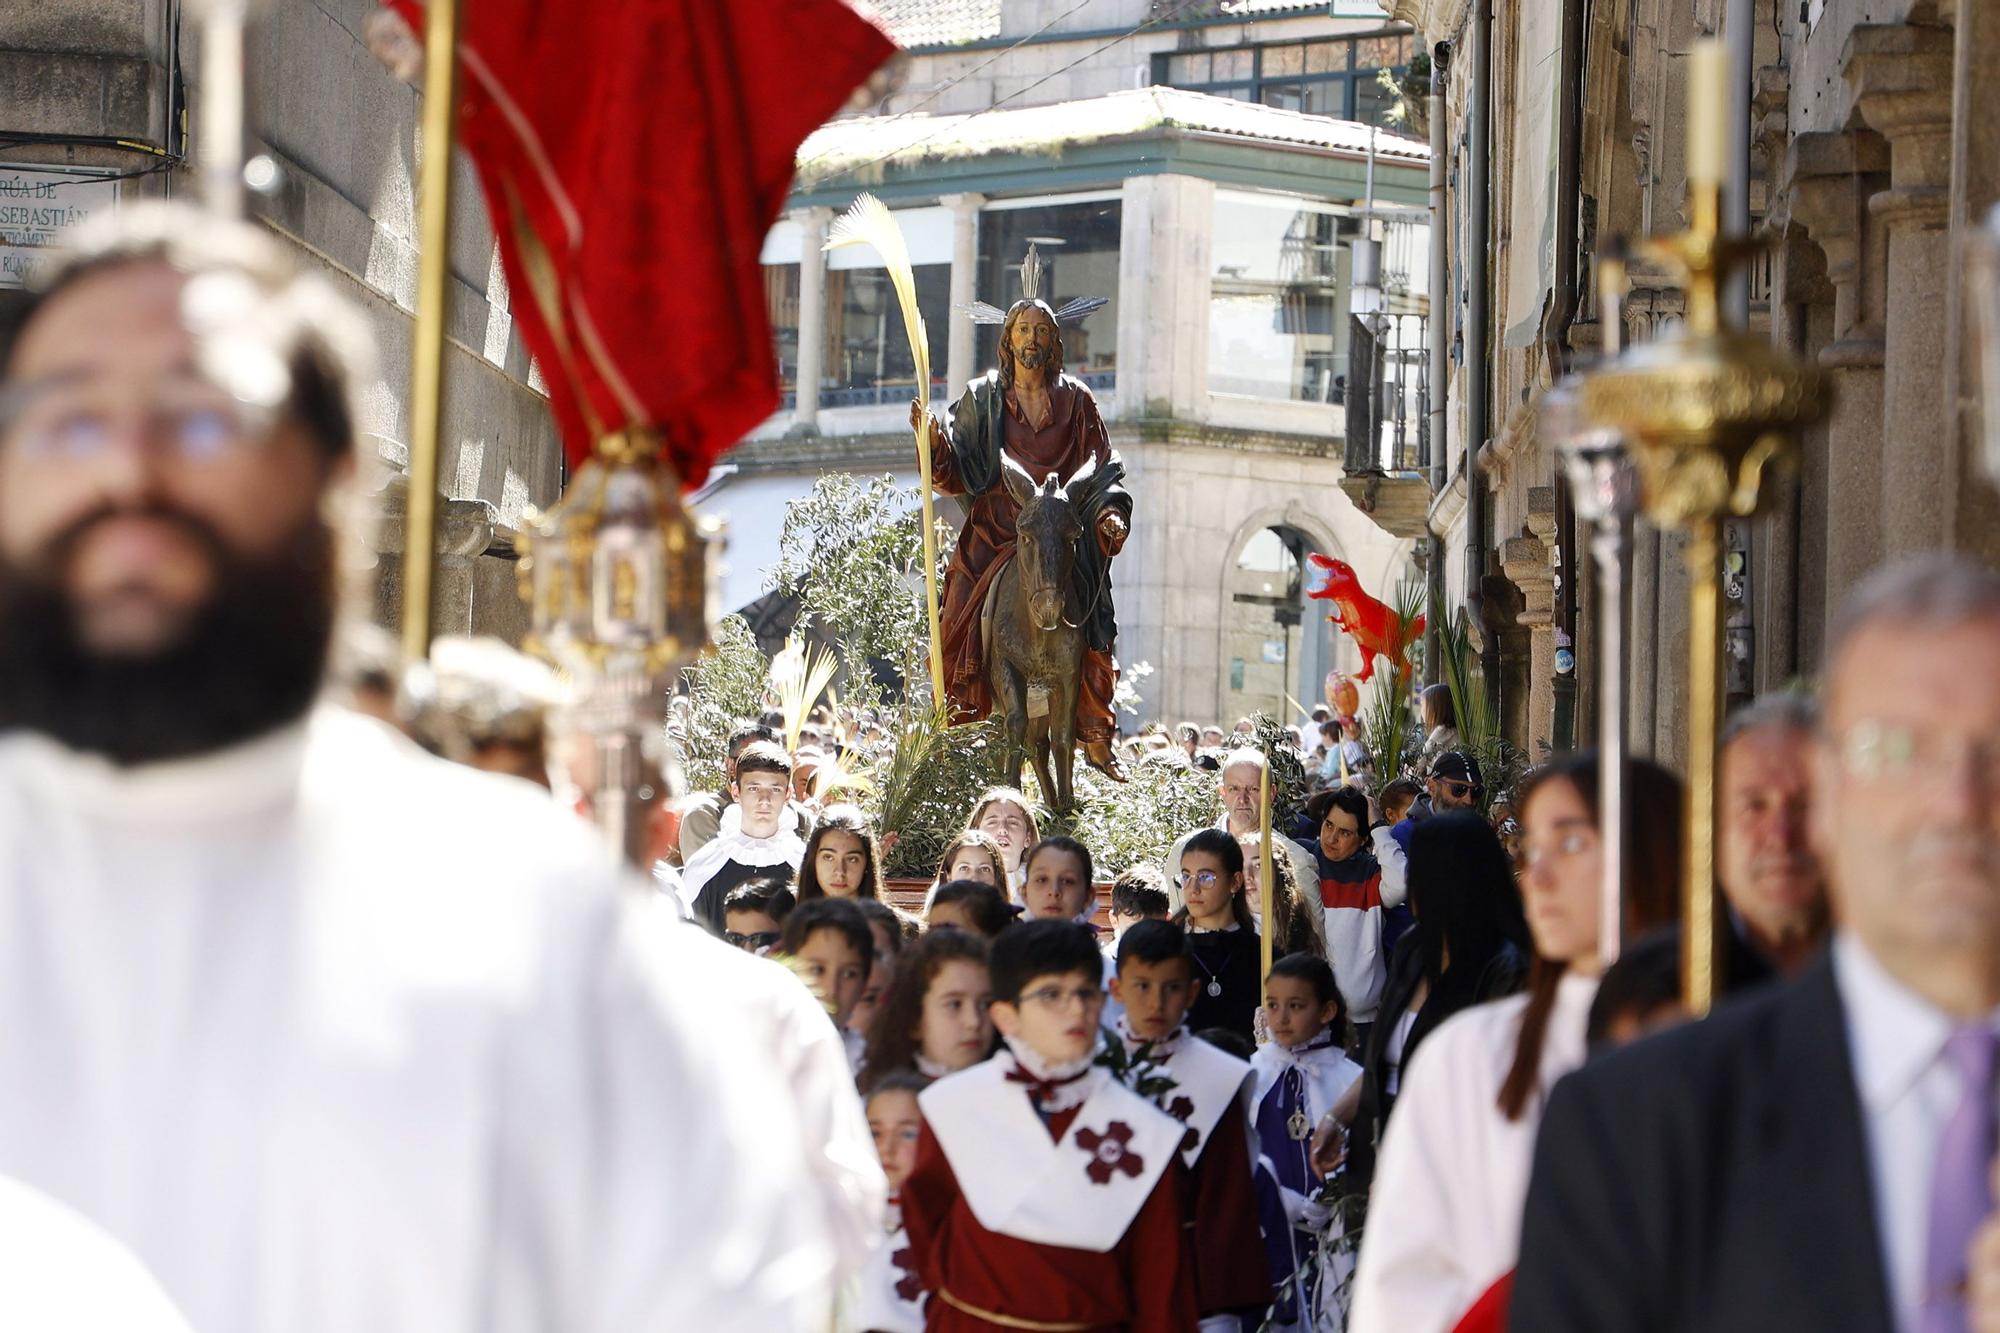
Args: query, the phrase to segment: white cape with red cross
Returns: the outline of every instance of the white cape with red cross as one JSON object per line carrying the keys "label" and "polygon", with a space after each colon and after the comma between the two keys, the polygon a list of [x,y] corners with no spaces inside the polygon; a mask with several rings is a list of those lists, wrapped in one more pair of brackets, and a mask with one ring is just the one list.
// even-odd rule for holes
{"label": "white cape with red cross", "polygon": [[1186,1127],[1097,1067],[1086,1073],[1091,1089],[1061,1139],[1054,1139],[1033,1107],[1026,1087],[1005,1077],[1014,1061],[1004,1054],[938,1081],[920,1094],[919,1103],[975,1218],[988,1230],[1025,1241],[1102,1253],[1116,1247],[1179,1149]]}

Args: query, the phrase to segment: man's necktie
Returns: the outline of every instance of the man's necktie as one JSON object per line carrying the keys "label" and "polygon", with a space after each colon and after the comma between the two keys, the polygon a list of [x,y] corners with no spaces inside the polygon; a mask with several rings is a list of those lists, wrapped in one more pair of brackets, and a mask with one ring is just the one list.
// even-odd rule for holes
{"label": "man's necktie", "polygon": [[1959,1077],[1962,1090],[1959,1104],[1940,1134],[1933,1175],[1926,1243],[1925,1291],[1919,1319],[1920,1333],[1966,1333],[1968,1326],[1966,1298],[1967,1253],[1976,1230],[1994,1210],[1991,1176],[1996,1143],[1994,1087],[1997,1035],[1987,1026],[1964,1026],[1952,1032],[1943,1053]]}

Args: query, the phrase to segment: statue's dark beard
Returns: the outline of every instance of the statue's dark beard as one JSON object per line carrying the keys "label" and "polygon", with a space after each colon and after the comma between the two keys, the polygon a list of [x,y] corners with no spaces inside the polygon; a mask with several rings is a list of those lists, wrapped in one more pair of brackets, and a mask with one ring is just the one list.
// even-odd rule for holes
{"label": "statue's dark beard", "polygon": [[124,765],[201,755],[252,737],[302,716],[319,691],[334,620],[333,538],[315,515],[272,555],[249,560],[230,550],[208,526],[183,513],[164,514],[203,543],[216,570],[215,593],[174,642],[151,654],[101,654],[81,642],[75,613],[60,583],[67,553],[90,520],[74,525],[33,568],[0,560],[0,731],[26,729]]}

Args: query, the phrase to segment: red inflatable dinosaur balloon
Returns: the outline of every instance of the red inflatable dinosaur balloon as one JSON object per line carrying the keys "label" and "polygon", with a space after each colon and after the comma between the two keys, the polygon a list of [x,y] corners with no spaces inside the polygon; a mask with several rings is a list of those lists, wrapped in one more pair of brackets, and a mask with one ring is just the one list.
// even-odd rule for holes
{"label": "red inflatable dinosaur balloon", "polygon": [[1325,586],[1308,594],[1313,598],[1332,602],[1335,609],[1328,619],[1347,633],[1361,650],[1363,663],[1357,679],[1365,683],[1371,679],[1377,656],[1386,658],[1397,668],[1398,683],[1406,681],[1412,671],[1407,655],[1408,643],[1422,635],[1426,619],[1420,615],[1412,621],[1406,637],[1400,635],[1395,611],[1363,590],[1352,567],[1343,561],[1314,551],[1307,556],[1311,564],[1329,573]]}

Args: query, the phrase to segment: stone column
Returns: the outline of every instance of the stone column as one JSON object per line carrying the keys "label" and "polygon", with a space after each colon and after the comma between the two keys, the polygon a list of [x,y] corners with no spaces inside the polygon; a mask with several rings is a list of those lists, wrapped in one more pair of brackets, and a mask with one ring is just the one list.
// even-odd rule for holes
{"label": "stone column", "polygon": [[949,292],[947,357],[945,370],[947,401],[955,398],[975,375],[975,326],[962,310],[977,299],[978,254],[977,243],[977,217],[985,198],[980,194],[963,193],[941,196],[940,203],[952,210],[953,218],[953,237]]}
{"label": "stone column", "polygon": [[1552,741],[1554,713],[1555,637],[1554,597],[1556,580],[1552,560],[1555,543],[1554,487],[1534,487],[1529,490],[1528,535],[1507,539],[1500,544],[1500,566],[1507,579],[1522,593],[1523,607],[1516,620],[1526,633],[1528,652],[1524,748],[1529,755],[1541,755],[1543,745]]}
{"label": "stone column", "polygon": [[797,378],[792,434],[816,434],[824,351],[827,337],[827,315],[824,307],[826,259],[823,249],[833,210],[824,206],[793,210],[792,217],[801,227],[800,284]]}
{"label": "stone column", "polygon": [[[1964,272],[1963,249],[1972,232],[2000,199],[2000,8],[1960,1],[1952,15],[1955,37],[1953,96],[1954,157],[1952,232],[1954,243],[1953,273]],[[2000,431],[2000,421],[1987,420],[1980,398],[1980,378],[1966,289],[1953,283],[1953,305],[1948,321],[1954,346],[1947,374],[1948,397],[1958,414],[1949,469],[1956,491],[1949,542],[1952,548],[2000,566],[2000,493],[1985,473],[1984,442],[1987,431]]]}
{"label": "stone column", "polygon": [[1843,65],[1860,114],[1891,145],[1890,183],[1868,201],[1869,215],[1886,227],[1882,456],[1882,554],[1887,557],[1940,545],[1947,503],[1947,477],[1938,457],[1940,442],[1948,440],[1952,415],[1945,400],[1946,318],[1950,238],[1947,228],[1951,159],[1952,35],[1944,28],[1905,24],[1859,26],[1851,33]]}
{"label": "stone column", "polygon": [[1169,174],[1127,178],[1123,184],[1120,250],[1117,415],[1128,421],[1150,418],[1206,419],[1208,397],[1208,334],[1210,311],[1214,184],[1190,177]]}
{"label": "stone column", "polygon": [[1832,342],[1818,351],[1818,360],[1831,373],[1834,407],[1825,427],[1825,616],[1883,553],[1884,388],[1883,292],[1880,283],[1883,228],[1869,217],[1866,201],[1888,185],[1889,148],[1883,138],[1865,131],[1800,134],[1791,144],[1783,167],[1791,215],[1825,255],[1826,278],[1833,288]]}

